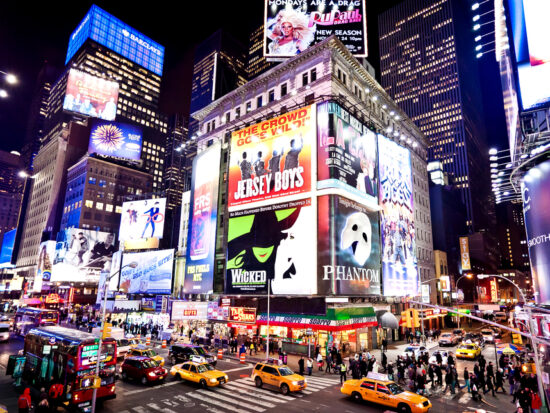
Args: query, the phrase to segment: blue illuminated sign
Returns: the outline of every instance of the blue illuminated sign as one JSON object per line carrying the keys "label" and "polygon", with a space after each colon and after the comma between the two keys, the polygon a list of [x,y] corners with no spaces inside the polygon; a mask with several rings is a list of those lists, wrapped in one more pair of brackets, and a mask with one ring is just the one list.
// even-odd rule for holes
{"label": "blue illuminated sign", "polygon": [[16,229],[12,230],[4,233],[0,253],[0,268],[5,268],[14,267],[11,263],[14,246],[16,233]]}
{"label": "blue illuminated sign", "polygon": [[79,49],[88,37],[89,38],[158,75],[161,76],[163,71],[164,47],[157,43],[103,10],[94,4],[90,10],[75,30],[70,37],[65,65],[70,60]]}

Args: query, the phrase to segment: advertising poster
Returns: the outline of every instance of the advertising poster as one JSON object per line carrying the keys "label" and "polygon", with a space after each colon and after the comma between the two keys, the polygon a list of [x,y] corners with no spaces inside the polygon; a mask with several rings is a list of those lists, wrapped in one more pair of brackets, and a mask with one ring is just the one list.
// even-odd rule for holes
{"label": "advertising poster", "polygon": [[447,275],[441,275],[439,279],[440,283],[440,290],[446,292],[450,292],[451,290],[450,277]]}
{"label": "advertising poster", "polygon": [[122,251],[117,251],[113,253],[110,268],[106,268],[101,271],[98,286],[98,292],[96,300],[96,304],[100,304],[102,302],[105,288],[105,283],[109,278],[109,283],[107,287],[107,298],[110,299],[115,298],[115,293],[118,289],[119,280],[120,276],[119,271],[121,267],[122,255]]}
{"label": "advertising poster", "polygon": [[331,1],[329,5],[323,1],[315,0],[304,0],[298,2],[294,0],[266,0],[265,13],[265,28],[264,55],[268,58],[281,58],[294,56],[302,52],[309,47],[333,35],[339,39],[355,57],[367,57],[367,40],[365,0],[349,0]]}
{"label": "advertising poster", "polygon": [[319,214],[318,223],[318,293],[324,295],[381,295],[381,286],[380,240],[378,212],[369,212],[364,206],[340,196],[332,195],[327,195],[319,198],[318,205]]}
{"label": "advertising poster", "polygon": [[365,199],[367,203],[378,204],[378,190],[376,161],[377,157],[377,144],[376,133],[367,128],[340,106],[333,102],[325,102],[317,106],[318,144],[318,189],[333,188],[340,188]]}
{"label": "advertising poster", "polygon": [[382,254],[383,278],[383,295],[390,296],[418,295],[418,277],[416,253],[413,196],[413,185],[411,159],[409,151],[403,147],[383,136],[378,134],[379,166],[379,196],[382,209],[381,214]]}
{"label": "advertising poster", "polygon": [[124,202],[122,206],[121,221],[119,231],[119,241],[123,242],[134,240],[140,240],[148,238],[153,238],[162,239],[164,230],[165,218],[166,198],[156,198],[154,199]]}
{"label": "advertising poster", "polygon": [[315,216],[310,199],[306,199],[247,210],[229,213],[225,286],[225,293],[248,294],[267,293],[267,284],[271,279],[271,293],[278,294],[312,295],[317,293],[315,243],[311,241],[315,230]]}
{"label": "advertising poster", "polygon": [[534,282],[534,291],[540,294],[535,295],[537,303],[542,304],[550,304],[550,190],[550,161],[548,160],[530,169],[525,175],[522,186],[523,209],[524,215],[532,277]]}
{"label": "advertising poster", "polygon": [[4,233],[2,239],[2,245],[0,251],[0,268],[8,268],[13,267],[12,262],[11,264],[13,252],[16,234],[16,229],[14,229]]}
{"label": "advertising poster", "polygon": [[[120,273],[120,281],[118,290],[123,293],[134,294],[171,294],[174,256],[174,249],[125,254],[122,256],[122,269]],[[136,268],[128,267],[124,267],[133,262],[137,263]]]}
{"label": "advertising poster", "polygon": [[142,144],[142,132],[141,128],[128,124],[123,123],[93,120],[92,124],[88,152],[108,156],[133,160],[140,160]]}
{"label": "advertising poster", "polygon": [[195,294],[202,293],[208,294],[213,292],[214,265],[216,244],[218,208],[219,167],[221,159],[221,146],[218,142],[196,156],[193,162],[191,196],[188,226],[188,236],[184,287],[182,292]]}
{"label": "advertising poster", "polygon": [[58,232],[53,263],[51,279],[52,282],[99,282],[99,277],[102,270],[110,270],[113,253],[117,250],[114,244],[115,235],[111,233],[73,228]]}
{"label": "advertising poster", "polygon": [[80,113],[89,116],[111,121],[116,118],[119,87],[118,83],[84,73],[71,68],[70,70],[67,82],[67,87],[63,105],[63,109],[68,111]]}
{"label": "advertising poster", "polygon": [[172,301],[171,321],[186,320],[206,320],[208,315],[208,302],[201,302],[179,301]]}
{"label": "advertising poster", "polygon": [[40,244],[38,255],[37,268],[34,280],[33,287],[33,292],[41,292],[43,284],[43,281],[50,281],[52,273],[53,259],[55,254],[56,242],[54,241],[45,241]]}
{"label": "advertising poster", "polygon": [[471,264],[469,250],[469,241],[468,237],[459,237],[459,241],[461,258],[461,268],[463,271],[467,270],[471,270]]}
{"label": "advertising poster", "polygon": [[313,147],[316,140],[315,119],[315,106],[308,106],[248,127],[232,133],[230,161],[229,170],[228,203],[229,208],[242,205],[294,195],[308,193],[311,189],[311,162]]}

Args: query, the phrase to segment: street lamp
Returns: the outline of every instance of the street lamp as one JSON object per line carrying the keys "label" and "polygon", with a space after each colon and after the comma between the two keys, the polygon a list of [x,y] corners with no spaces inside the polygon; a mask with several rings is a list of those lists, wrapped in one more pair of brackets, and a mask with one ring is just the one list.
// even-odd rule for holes
{"label": "street lamp", "polygon": [[5,77],[5,81],[9,84],[16,84],[18,83],[18,79],[17,78],[14,74],[8,73],[0,70],[0,73],[4,75]]}
{"label": "street lamp", "polygon": [[[458,284],[461,279],[465,277],[466,278],[471,279],[473,278],[473,274],[471,273],[466,273],[458,278],[455,284],[457,292],[457,297],[458,295]],[[457,313],[457,327],[460,328],[460,315],[461,314]],[[452,287],[451,289],[451,306],[452,304]]]}

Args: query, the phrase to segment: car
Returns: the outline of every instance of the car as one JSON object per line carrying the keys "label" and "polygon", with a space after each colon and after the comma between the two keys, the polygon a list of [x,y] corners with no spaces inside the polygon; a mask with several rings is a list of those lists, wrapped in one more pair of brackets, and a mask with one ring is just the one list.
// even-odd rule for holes
{"label": "car", "polygon": [[160,366],[158,362],[148,357],[140,356],[132,356],[125,358],[121,365],[121,375],[123,380],[135,379],[140,380],[142,384],[147,384],[151,382],[155,382],[164,381],[168,373],[166,369]]}
{"label": "car", "polygon": [[406,347],[403,353],[403,356],[406,357],[408,356],[412,358],[417,358],[427,353],[428,353],[427,347],[413,344]]}
{"label": "car", "polygon": [[10,325],[6,323],[0,323],[0,341],[8,341],[10,337]]}
{"label": "car", "polygon": [[484,329],[480,332],[482,336],[485,343],[494,343],[495,341],[495,332],[491,329]]}
{"label": "car", "polygon": [[461,344],[456,350],[456,358],[470,359],[474,360],[481,355],[481,348],[476,344],[471,343],[473,344]]}
{"label": "car", "polygon": [[293,372],[288,366],[279,364],[274,360],[269,360],[266,362],[261,362],[256,364],[251,375],[256,387],[261,388],[265,385],[278,388],[282,394],[286,395],[292,392],[295,392],[303,390],[307,388],[307,382],[304,377]]}
{"label": "car", "polygon": [[386,374],[375,373],[369,372],[366,378],[360,379],[346,380],[341,388],[341,392],[349,396],[357,401],[363,400],[386,406],[399,412],[416,413],[425,413],[429,411],[432,405],[429,399],[423,396],[407,391],[397,384],[389,379]]}
{"label": "car", "polygon": [[144,345],[140,345],[129,349],[125,357],[137,356],[141,356],[148,357],[158,362],[160,366],[164,366],[165,362],[164,358],[156,353],[155,351]]}
{"label": "car", "polygon": [[490,329],[493,330],[494,334],[494,338],[502,338],[502,332],[503,330],[498,327],[494,326],[491,326]]}
{"label": "car", "polygon": [[173,365],[187,361],[189,361],[194,357],[202,357],[204,362],[210,363],[211,365],[215,366],[217,362],[217,357],[213,355],[208,353],[203,347],[194,345],[183,344],[175,344],[170,347],[169,354],[168,356],[170,360],[172,365]]}
{"label": "car", "polygon": [[185,380],[197,383],[203,388],[222,385],[228,381],[228,377],[226,373],[215,369],[210,363],[190,361],[180,364],[175,365],[170,369],[170,374]]}
{"label": "car", "polygon": [[452,333],[459,338],[459,341],[461,341],[466,334],[465,330],[463,329],[454,329]]}
{"label": "car", "polygon": [[466,333],[462,340],[462,343],[467,344],[476,344],[481,347],[483,347],[485,343],[482,335],[478,333],[473,333],[469,332],[471,333]]}
{"label": "car", "polygon": [[125,357],[128,352],[129,352],[131,348],[131,344],[130,340],[125,338],[121,338],[116,340],[117,344],[117,358],[121,358]]}
{"label": "car", "polygon": [[439,338],[438,344],[442,347],[443,346],[453,346],[459,343],[459,338],[452,333],[442,333]]}
{"label": "car", "polygon": [[130,345],[133,348],[138,346],[143,345],[143,344],[142,340],[136,337],[130,337],[132,338],[128,338]]}
{"label": "car", "polygon": [[506,313],[501,311],[494,313],[494,321],[498,323],[503,323],[507,321],[508,319],[508,317]]}

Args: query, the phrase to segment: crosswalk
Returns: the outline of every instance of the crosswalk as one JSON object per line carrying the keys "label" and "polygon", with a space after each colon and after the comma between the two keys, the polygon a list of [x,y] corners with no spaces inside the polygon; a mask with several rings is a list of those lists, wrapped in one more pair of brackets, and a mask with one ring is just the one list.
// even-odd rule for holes
{"label": "crosswalk", "polygon": [[307,388],[300,392],[283,395],[274,388],[256,388],[251,377],[241,378],[227,383],[220,387],[214,387],[206,389],[198,389],[188,393],[176,394],[169,399],[165,399],[124,410],[118,413],[175,413],[181,411],[182,407],[188,408],[197,407],[204,411],[212,413],[225,413],[229,412],[244,413],[261,413],[265,411],[310,395],[332,386],[339,385],[339,378],[307,376]]}

